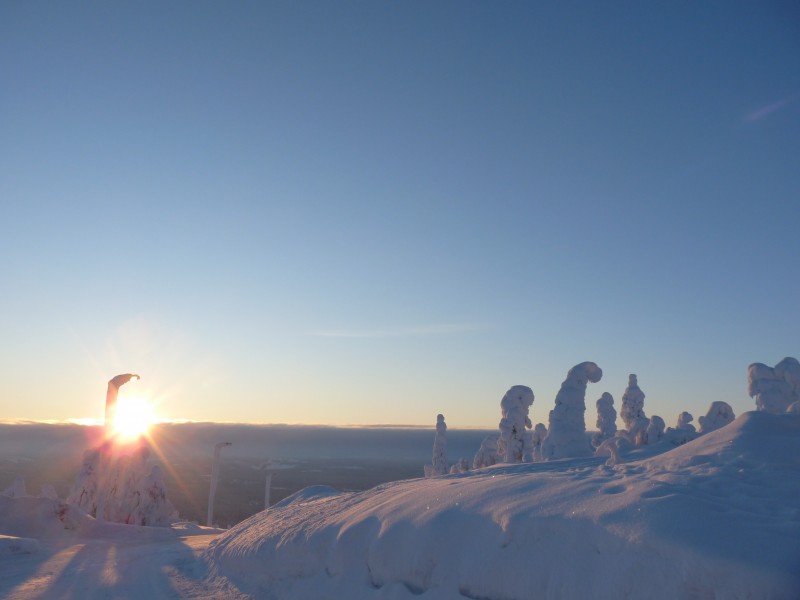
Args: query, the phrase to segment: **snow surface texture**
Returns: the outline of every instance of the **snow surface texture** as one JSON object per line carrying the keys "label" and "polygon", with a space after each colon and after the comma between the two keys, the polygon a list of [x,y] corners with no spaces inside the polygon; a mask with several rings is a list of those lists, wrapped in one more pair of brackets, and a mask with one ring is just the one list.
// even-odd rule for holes
{"label": "snow surface texture", "polygon": [[[595,458],[496,466],[462,475],[389,483],[365,492],[340,493],[330,488],[308,488],[234,527],[212,543],[206,553],[213,576],[226,578],[243,592],[270,599],[425,599],[626,598],[800,598],[800,458],[800,416],[749,412],[727,426],[683,445],[655,456],[610,468]],[[656,445],[635,452],[653,453]]]}
{"label": "snow surface texture", "polygon": [[118,523],[167,527],[179,517],[168,499],[161,469],[157,464],[148,470],[149,449],[142,446],[115,446],[111,441],[99,447],[85,451],[81,469],[66,502],[78,507],[88,514],[102,520]]}
{"label": "snow surface texture", "polygon": [[583,362],[571,368],[556,397],[555,407],[549,414],[548,434],[543,443],[542,452],[544,459],[551,459],[569,457],[577,457],[591,455],[592,449],[586,436],[585,417],[585,395],[588,382],[597,383],[602,377],[602,371],[594,362]]}
{"label": "snow surface texture", "polygon": [[748,392],[750,396],[755,398],[758,410],[777,414],[786,412],[793,403],[800,401],[800,362],[792,357],[786,357],[773,368],[761,363],[752,363],[748,369]]}
{"label": "snow surface texture", "polygon": [[525,429],[532,429],[532,424],[529,417],[529,410],[534,401],[534,394],[530,387],[522,385],[515,385],[508,390],[501,401],[501,420],[499,424],[500,434],[498,442],[498,454],[508,463],[519,463],[523,462],[525,455],[531,455],[531,444],[530,433]]}
{"label": "snow surface texture", "polygon": [[716,430],[734,421],[735,417],[732,407],[725,402],[719,401],[715,401],[710,405],[707,415],[699,417],[700,433],[703,434]]}
{"label": "snow surface texture", "polygon": [[596,403],[597,415],[596,425],[598,430],[593,436],[592,442],[596,449],[606,439],[612,438],[616,434],[617,428],[616,421],[617,413],[613,405],[614,401],[612,395],[605,391]]}
{"label": "snow surface texture", "polygon": [[425,465],[424,468],[425,477],[430,477],[444,475],[448,473],[449,469],[446,456],[446,432],[447,428],[444,416],[438,413],[432,454],[432,465]]}
{"label": "snow surface texture", "polygon": [[630,440],[638,446],[646,442],[646,431],[649,424],[649,419],[645,416],[644,407],[645,393],[639,388],[636,374],[630,374],[628,386],[623,394],[622,401],[622,406],[620,415],[626,427]]}

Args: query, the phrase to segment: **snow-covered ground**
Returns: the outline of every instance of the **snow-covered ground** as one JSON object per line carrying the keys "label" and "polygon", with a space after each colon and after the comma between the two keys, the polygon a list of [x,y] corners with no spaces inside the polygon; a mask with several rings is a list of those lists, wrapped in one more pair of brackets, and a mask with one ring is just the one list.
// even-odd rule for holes
{"label": "snow-covered ground", "polygon": [[668,452],[611,467],[596,458],[495,466],[466,474],[390,483],[365,492],[342,494],[328,488],[310,488],[249,519],[214,540],[205,555],[213,576],[224,576],[241,590],[257,597],[281,599],[462,598],[501,600],[533,598],[800,598],[800,417],[750,412],[728,426]]}
{"label": "snow-covered ground", "polygon": [[308,488],[224,532],[183,524],[162,528],[98,523],[78,509],[47,498],[0,498],[0,572],[0,598],[150,598],[173,597],[299,599],[398,599],[405,598],[502,600],[540,598],[800,598],[800,415],[750,412],[730,424],[677,448],[663,444],[636,449],[615,466],[606,465],[605,458],[585,458],[489,467],[468,473],[390,483],[364,492],[341,493],[329,488]]}

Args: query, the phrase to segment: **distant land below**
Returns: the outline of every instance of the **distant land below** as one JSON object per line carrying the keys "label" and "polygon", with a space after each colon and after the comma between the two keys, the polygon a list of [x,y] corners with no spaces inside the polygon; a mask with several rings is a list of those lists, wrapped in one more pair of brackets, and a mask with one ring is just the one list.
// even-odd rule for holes
{"label": "distant land below", "polygon": [[[423,464],[431,462],[434,433],[433,427],[393,426],[346,427],[317,425],[273,425],[194,422],[163,422],[152,426],[148,438],[152,462],[163,464],[169,497],[184,520],[203,522],[207,504],[213,446],[224,440],[233,444],[222,451],[220,482],[215,505],[218,525],[230,526],[264,509],[266,473],[273,471],[270,500],[273,504],[308,485],[328,485],[344,491],[365,490],[390,481],[423,477]],[[29,495],[38,495],[42,484],[52,484],[62,499],[66,497],[80,468],[83,453],[101,442],[103,429],[99,426],[64,423],[17,422],[13,424],[0,423],[0,492],[20,477],[25,479]],[[464,457],[471,461],[483,439],[497,430],[449,429],[447,433],[447,454],[451,464]]]}

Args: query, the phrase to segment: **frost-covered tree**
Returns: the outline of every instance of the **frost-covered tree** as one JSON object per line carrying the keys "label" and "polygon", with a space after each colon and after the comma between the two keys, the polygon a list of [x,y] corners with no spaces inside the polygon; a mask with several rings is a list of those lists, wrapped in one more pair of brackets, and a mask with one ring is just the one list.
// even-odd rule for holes
{"label": "frost-covered tree", "polygon": [[697,436],[695,426],[691,424],[693,417],[690,413],[684,411],[679,414],[675,428],[666,428],[665,436],[668,441],[676,446],[684,444],[693,439]]}
{"label": "frost-covered tree", "polygon": [[571,368],[556,397],[554,409],[550,411],[548,433],[543,443],[543,457],[547,460],[565,457],[584,456],[592,453],[590,442],[586,436],[585,419],[585,399],[586,387],[589,382],[596,383],[602,378],[602,370],[593,362],[583,362]]}
{"label": "frost-covered tree", "polygon": [[438,414],[437,419],[432,456],[432,465],[425,465],[424,469],[425,477],[430,477],[444,475],[448,473],[449,469],[446,456],[446,432],[447,428],[443,414]]}
{"label": "frost-covered tree", "polygon": [[118,375],[109,380],[107,390],[105,412],[105,428],[106,436],[111,436],[113,432],[119,388],[123,385],[127,383],[132,379],[139,379],[139,375],[128,373]]}
{"label": "frost-covered tree", "polygon": [[601,397],[596,401],[597,417],[596,425],[598,430],[593,436],[592,443],[595,448],[599,447],[604,440],[614,437],[617,430],[616,420],[617,414],[613,405],[614,401],[612,396],[609,392],[604,392]]}
{"label": "frost-covered tree", "polygon": [[45,498],[53,500],[59,500],[58,494],[52,484],[42,484],[39,497],[41,498]]}
{"label": "frost-covered tree", "polygon": [[693,415],[692,415],[686,411],[684,411],[679,414],[677,422],[677,429],[681,430],[694,432],[696,431],[695,427],[691,423],[693,420]]}
{"label": "frost-covered tree", "polygon": [[539,462],[543,460],[542,447],[543,444],[548,432],[546,426],[542,423],[537,423],[530,435],[531,447],[531,462]]}
{"label": "frost-covered tree", "polygon": [[638,446],[646,442],[646,432],[649,420],[645,415],[643,408],[645,396],[644,392],[639,388],[636,374],[630,374],[628,386],[623,394],[620,415],[626,427],[630,440]]}
{"label": "frost-covered tree", "polygon": [[493,434],[486,437],[483,441],[473,460],[473,469],[477,469],[494,465],[500,461],[497,451],[499,434]]}
{"label": "frost-covered tree", "polygon": [[793,402],[800,401],[800,363],[794,357],[786,357],[773,368],[761,363],[752,363],[748,369],[748,392],[751,397],[755,397],[757,410],[777,414],[784,413]]}
{"label": "frost-covered tree", "polygon": [[663,419],[660,416],[654,415],[649,419],[646,431],[647,444],[654,444],[660,441],[664,437],[666,425]]}
{"label": "frost-covered tree", "polygon": [[460,474],[467,473],[470,469],[469,461],[465,458],[461,457],[458,462],[452,465],[450,469],[450,474]]}
{"label": "frost-covered tree", "polygon": [[800,401],[796,401],[789,406],[786,412],[788,413],[795,414],[800,414]]}
{"label": "frost-covered tree", "polygon": [[706,415],[699,417],[700,430],[700,434],[705,434],[720,428],[734,421],[735,417],[732,407],[725,402],[721,401],[712,402]]}
{"label": "frost-covered tree", "polygon": [[508,390],[501,401],[501,420],[499,424],[500,434],[498,441],[498,454],[508,463],[522,463],[526,450],[529,454],[530,442],[530,436],[526,429],[532,429],[532,424],[529,417],[529,410],[534,400],[534,394],[530,387],[520,385],[515,385]]}
{"label": "frost-covered tree", "polygon": [[177,519],[177,513],[166,497],[166,490],[162,480],[163,496],[156,505],[149,505],[152,501],[148,492],[149,481],[148,470],[149,450],[144,446],[126,446],[118,447],[111,443],[107,443],[85,452],[82,466],[66,502],[79,507],[96,519],[118,523],[154,526],[168,526]]}

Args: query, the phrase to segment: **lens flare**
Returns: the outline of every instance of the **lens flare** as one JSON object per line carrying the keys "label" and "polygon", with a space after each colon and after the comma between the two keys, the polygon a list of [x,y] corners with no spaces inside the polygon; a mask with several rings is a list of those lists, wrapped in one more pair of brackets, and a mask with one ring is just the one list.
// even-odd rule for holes
{"label": "lens flare", "polygon": [[150,427],[156,420],[153,408],[147,400],[136,396],[119,398],[116,408],[114,422],[114,435],[122,442],[132,441],[147,434]]}

